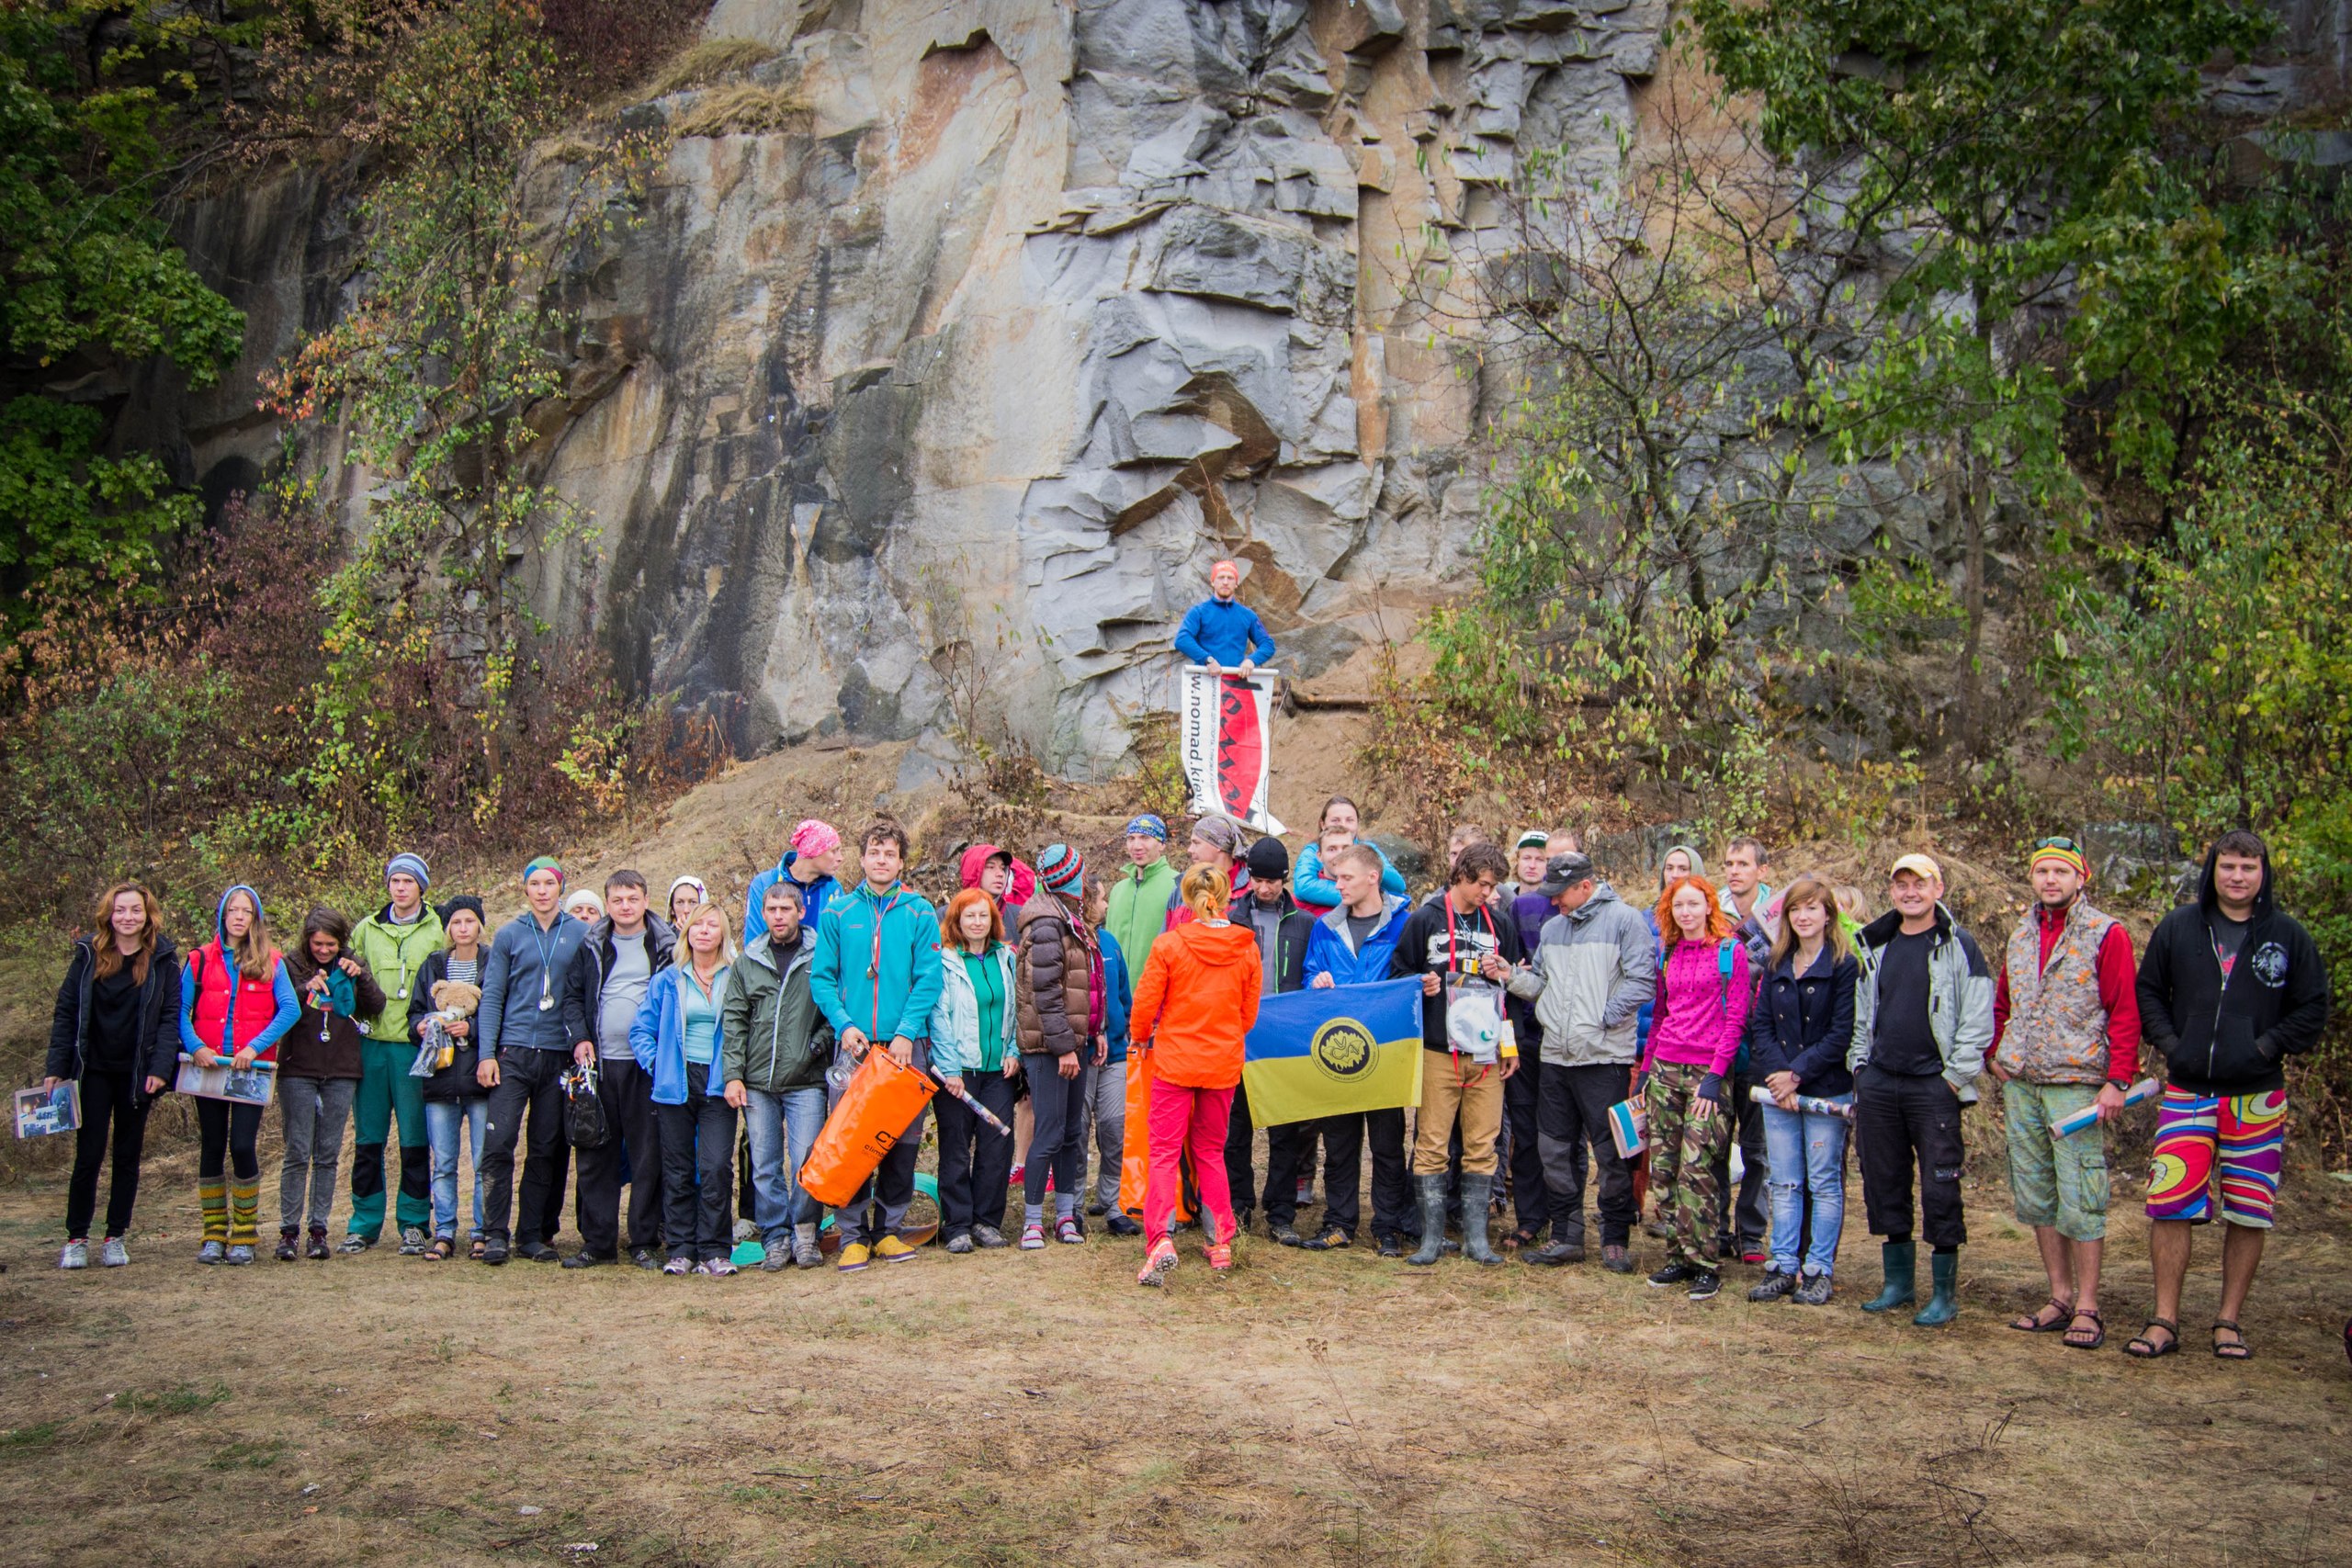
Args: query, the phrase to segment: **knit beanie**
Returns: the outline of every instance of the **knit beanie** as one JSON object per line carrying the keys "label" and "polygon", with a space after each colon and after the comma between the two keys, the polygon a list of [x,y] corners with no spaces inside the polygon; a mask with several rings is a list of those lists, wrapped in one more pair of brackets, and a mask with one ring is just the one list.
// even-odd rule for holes
{"label": "knit beanie", "polygon": [[426,863],[422,857],[413,852],[401,852],[391,857],[383,870],[387,882],[392,875],[404,874],[413,877],[422,890],[430,886],[430,876]]}
{"label": "knit beanie", "polygon": [[2086,879],[2089,876],[2089,866],[2086,853],[2074,840],[2061,836],[2055,836],[2042,840],[2036,845],[2030,859],[2029,870],[2045,861],[2053,861],[2070,867]]}
{"label": "knit beanie", "polygon": [[551,856],[540,856],[530,861],[523,870],[522,878],[526,883],[535,874],[542,870],[553,871],[557,875],[560,885],[567,877],[560,861]]}
{"label": "knit beanie", "polygon": [[1278,883],[1287,876],[1290,866],[1290,858],[1286,848],[1280,839],[1269,836],[1258,840],[1250,847],[1245,859],[1252,881],[1261,880]]}
{"label": "knit beanie", "polygon": [[681,886],[692,886],[697,895],[697,902],[707,901],[707,886],[698,877],[687,873],[679,876],[669,886],[662,912],[666,918],[669,908],[674,906],[676,894]]}
{"label": "knit beanie", "polygon": [[439,907],[438,915],[445,928],[458,910],[469,910],[479,921],[486,925],[486,916],[482,901],[479,897],[460,894],[453,897]]}
{"label": "knit beanie", "polygon": [[1036,868],[1039,883],[1046,890],[1073,902],[1082,897],[1085,867],[1082,855],[1071,846],[1057,843],[1047,847],[1038,858]]}

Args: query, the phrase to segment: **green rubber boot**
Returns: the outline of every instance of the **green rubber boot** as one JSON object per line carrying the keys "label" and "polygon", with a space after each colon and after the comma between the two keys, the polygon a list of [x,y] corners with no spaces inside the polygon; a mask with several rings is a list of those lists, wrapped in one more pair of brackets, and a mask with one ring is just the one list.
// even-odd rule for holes
{"label": "green rubber boot", "polygon": [[1863,1303],[1861,1310],[1874,1314],[1916,1303],[1916,1242],[1882,1243],[1883,1285],[1878,1296]]}
{"label": "green rubber boot", "polygon": [[1446,1175],[1441,1172],[1418,1179],[1420,1214],[1422,1228],[1419,1247],[1404,1260],[1410,1266],[1433,1266],[1441,1257],[1445,1237],[1446,1206]]}
{"label": "green rubber boot", "polygon": [[1913,1317],[1913,1324],[1919,1326],[1940,1326],[1951,1323],[1957,1315],[1956,1290],[1958,1255],[1956,1251],[1930,1253],[1932,1292],[1930,1302]]}

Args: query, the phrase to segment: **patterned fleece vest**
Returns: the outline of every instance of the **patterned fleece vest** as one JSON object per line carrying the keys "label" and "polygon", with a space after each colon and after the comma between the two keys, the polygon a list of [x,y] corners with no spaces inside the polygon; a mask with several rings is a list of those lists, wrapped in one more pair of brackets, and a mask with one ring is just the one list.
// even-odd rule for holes
{"label": "patterned fleece vest", "polygon": [[2030,909],[2013,932],[2007,953],[2010,1010],[1996,1059],[2003,1071],[2038,1084],[2097,1084],[2105,1082],[2108,1058],[2107,1014],[2098,994],[2098,954],[2113,919],[2077,899],[2044,967],[2040,961],[2040,911]]}

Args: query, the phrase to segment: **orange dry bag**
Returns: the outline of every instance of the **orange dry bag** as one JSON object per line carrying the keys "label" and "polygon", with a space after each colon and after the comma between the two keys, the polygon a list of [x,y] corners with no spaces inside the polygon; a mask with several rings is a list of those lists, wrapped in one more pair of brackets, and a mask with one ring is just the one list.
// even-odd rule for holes
{"label": "orange dry bag", "polygon": [[822,1128],[798,1176],[799,1187],[819,1203],[833,1207],[846,1206],[923,1111],[938,1087],[927,1075],[899,1065],[885,1047],[870,1047]]}
{"label": "orange dry bag", "polygon": [[[1148,1176],[1150,1088],[1154,1076],[1150,1051],[1130,1051],[1125,1088],[1125,1117],[1123,1139],[1119,1207],[1124,1213],[1136,1218],[1143,1217]],[[1182,1185],[1170,1218],[1171,1224],[1188,1223],[1193,1216],[1193,1191],[1188,1170],[1187,1179]]]}

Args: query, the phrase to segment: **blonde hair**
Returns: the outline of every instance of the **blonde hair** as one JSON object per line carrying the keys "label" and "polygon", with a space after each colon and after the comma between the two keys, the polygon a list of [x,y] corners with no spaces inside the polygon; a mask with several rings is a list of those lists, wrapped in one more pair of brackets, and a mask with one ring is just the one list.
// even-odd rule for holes
{"label": "blonde hair", "polygon": [[1842,922],[1837,895],[1826,882],[1809,874],[1798,876],[1781,897],[1778,934],[1771,944],[1771,963],[1776,966],[1795,951],[1799,941],[1787,917],[1797,908],[1815,904],[1823,909],[1825,917],[1823,942],[1834,963],[1845,961],[1851,949]]}
{"label": "blonde hair", "polygon": [[1212,865],[1197,865],[1188,869],[1182,880],[1180,891],[1182,903],[1203,920],[1224,920],[1227,916],[1232,897],[1230,880],[1224,871]]}
{"label": "blonde hair", "polygon": [[693,960],[690,935],[692,930],[707,915],[715,916],[719,921],[721,939],[718,955],[721,965],[731,964],[737,957],[731,934],[731,920],[724,908],[716,901],[706,897],[695,906],[677,927],[673,963],[680,967],[691,968]]}

